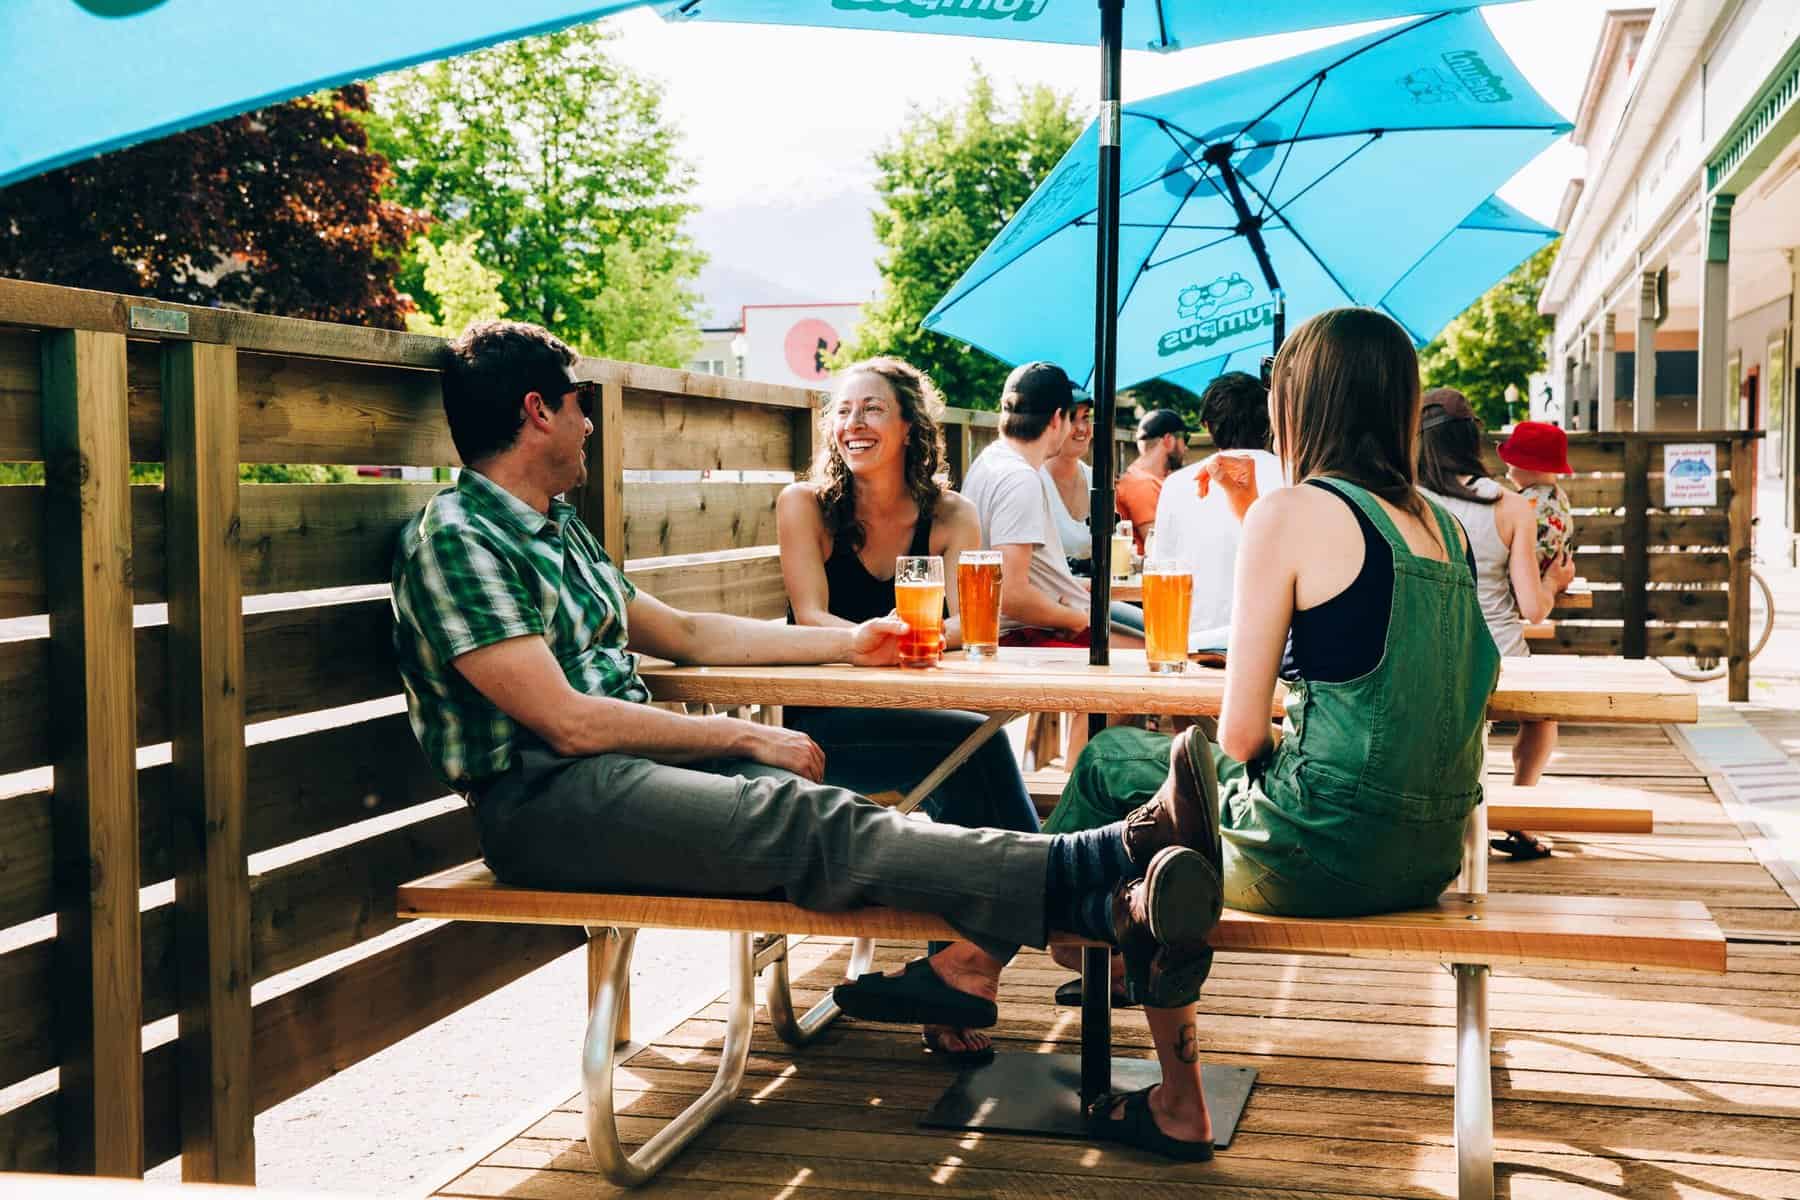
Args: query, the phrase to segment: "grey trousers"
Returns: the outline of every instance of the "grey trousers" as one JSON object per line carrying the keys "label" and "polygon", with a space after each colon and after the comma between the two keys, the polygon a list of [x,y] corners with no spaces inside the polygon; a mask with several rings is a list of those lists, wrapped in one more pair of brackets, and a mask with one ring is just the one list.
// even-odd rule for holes
{"label": "grey trousers", "polygon": [[1044,835],[930,824],[913,820],[844,789],[813,783],[789,772],[744,760],[676,767],[625,754],[566,759],[538,746],[521,745],[512,768],[477,799],[476,814],[483,854],[497,878],[509,884],[553,889],[783,897],[805,909],[837,911],[873,904],[938,914],[980,948],[1005,960],[1022,944],[1042,947],[1047,940],[1045,896],[1050,838]]}

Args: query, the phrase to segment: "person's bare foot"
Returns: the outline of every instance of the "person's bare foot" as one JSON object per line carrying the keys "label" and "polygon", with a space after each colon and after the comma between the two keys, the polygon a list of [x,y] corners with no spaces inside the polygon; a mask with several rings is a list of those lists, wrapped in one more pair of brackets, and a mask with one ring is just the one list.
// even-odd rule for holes
{"label": "person's bare foot", "polygon": [[943,982],[956,990],[988,1000],[997,1000],[998,978],[1003,964],[968,942],[956,942],[928,958],[928,963]]}
{"label": "person's bare foot", "polygon": [[925,1041],[936,1051],[952,1054],[971,1054],[984,1052],[992,1047],[992,1040],[985,1034],[976,1030],[960,1029],[952,1026],[928,1024],[921,1027]]}

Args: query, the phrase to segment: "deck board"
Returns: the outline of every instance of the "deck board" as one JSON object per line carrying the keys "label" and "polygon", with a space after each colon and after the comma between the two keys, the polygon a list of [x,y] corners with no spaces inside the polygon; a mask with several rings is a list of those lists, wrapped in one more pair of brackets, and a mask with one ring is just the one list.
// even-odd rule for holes
{"label": "deck board", "polygon": [[[1221,953],[1200,1004],[1204,1061],[1256,1067],[1260,1079],[1232,1148],[1210,1164],[1178,1166],[1131,1152],[1054,1139],[945,1133],[916,1127],[948,1077],[920,1054],[911,1031],[844,1021],[798,1056],[759,1022],[742,1095],[734,1110],[639,1195],[743,1200],[864,1200],[876,1196],[1185,1197],[1252,1200],[1454,1196],[1452,1117],[1454,983],[1440,967],[1414,962]],[[1800,911],[1760,865],[1707,789],[1705,775],[1658,729],[1567,729],[1545,784],[1574,777],[1656,810],[1656,835],[1562,835],[1550,860],[1491,864],[1492,890],[1701,901],[1733,937],[1725,977],[1569,968],[1496,969],[1490,995],[1499,1191],[1513,1200],[1619,1197],[1800,1197]],[[586,1200],[615,1194],[592,1170],[575,1096],[439,1190],[443,1197]],[[621,1067],[615,1097],[628,1144],[648,1138],[705,1086],[717,1061],[725,1007],[714,1000]],[[1075,1048],[1076,1013],[1052,1005],[1051,990],[1072,973],[1029,950],[1003,976],[996,1036],[1004,1052]],[[794,945],[791,967],[802,1003],[838,979],[849,950],[843,939],[815,938]],[[1151,1046],[1140,1013],[1115,1013],[1115,1052],[1147,1057]],[[881,942],[878,967],[918,953],[908,942]],[[1505,763],[1505,739],[1495,738],[1493,766]]]}

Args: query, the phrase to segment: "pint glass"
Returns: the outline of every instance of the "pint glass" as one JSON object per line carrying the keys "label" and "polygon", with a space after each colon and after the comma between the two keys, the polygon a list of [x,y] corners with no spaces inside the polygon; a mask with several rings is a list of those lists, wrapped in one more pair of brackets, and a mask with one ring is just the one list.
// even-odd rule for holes
{"label": "pint glass", "polygon": [[1147,661],[1152,672],[1180,672],[1186,666],[1193,579],[1191,573],[1180,563],[1171,559],[1152,559],[1145,562],[1142,579]]}
{"label": "pint glass", "polygon": [[963,645],[969,660],[992,660],[997,654],[1001,580],[1001,556],[998,550],[973,550],[963,552],[958,561],[959,609]]}
{"label": "pint glass", "polygon": [[938,664],[943,650],[944,600],[943,559],[939,556],[902,556],[897,559],[895,582],[897,616],[908,626],[899,644],[899,662],[902,667],[930,667]]}

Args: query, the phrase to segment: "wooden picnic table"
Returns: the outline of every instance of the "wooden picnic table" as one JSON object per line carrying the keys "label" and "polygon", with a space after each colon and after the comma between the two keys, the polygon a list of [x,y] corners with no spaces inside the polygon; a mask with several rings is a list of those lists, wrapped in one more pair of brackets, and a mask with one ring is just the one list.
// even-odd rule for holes
{"label": "wooden picnic table", "polygon": [[[846,665],[706,667],[643,666],[641,673],[654,699],[732,705],[749,703],[884,708],[957,708],[987,712],[1092,712],[1126,714],[1218,715],[1223,694],[1224,670],[1193,665],[1177,675],[1151,675],[1143,651],[1113,651],[1111,666],[1093,666],[1086,650],[1007,648],[992,662],[968,662],[960,652],[947,653],[940,667],[925,669],[851,667]],[[1498,687],[1488,706],[1493,720],[1549,719],[1572,722],[1614,724],[1694,723],[1698,718],[1697,695],[1654,662],[1548,656],[1504,660]],[[1273,715],[1282,712],[1278,696]]]}

